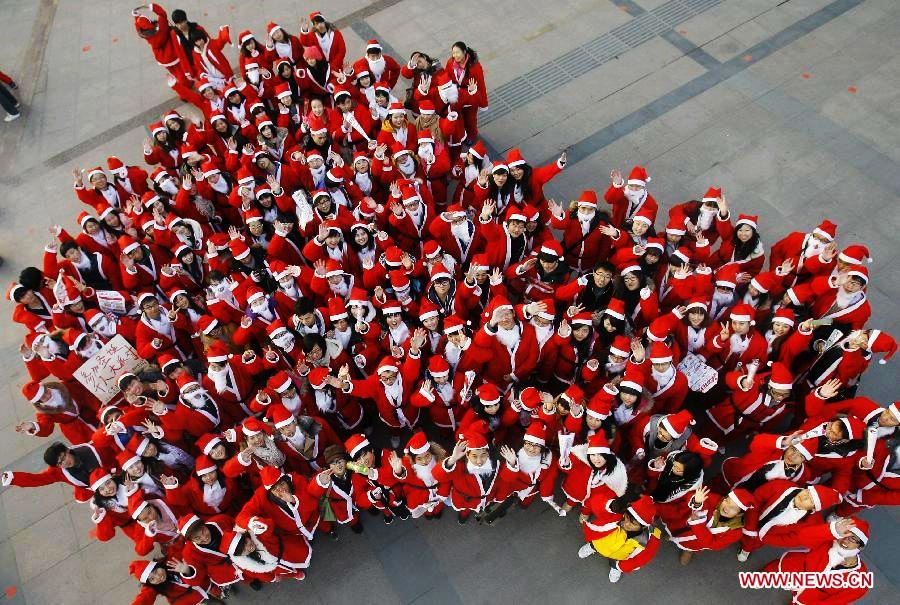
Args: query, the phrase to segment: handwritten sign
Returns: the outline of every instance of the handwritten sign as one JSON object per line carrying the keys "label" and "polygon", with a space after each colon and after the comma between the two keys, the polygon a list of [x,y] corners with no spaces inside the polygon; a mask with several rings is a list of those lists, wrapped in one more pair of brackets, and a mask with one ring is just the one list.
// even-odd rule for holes
{"label": "handwritten sign", "polygon": [[690,391],[705,393],[718,383],[718,374],[715,370],[705,363],[701,357],[692,353],[688,353],[682,361],[677,366],[687,377]]}
{"label": "handwritten sign", "polygon": [[97,300],[100,310],[106,313],[114,313],[118,315],[126,315],[126,303],[122,294],[116,291],[108,290],[97,290],[96,293]]}
{"label": "handwritten sign", "polygon": [[93,357],[85,362],[75,371],[74,375],[77,380],[99,399],[102,404],[106,403],[119,393],[117,380],[125,372],[139,373],[148,365],[146,360],[140,358],[135,348],[120,335],[116,335]]}

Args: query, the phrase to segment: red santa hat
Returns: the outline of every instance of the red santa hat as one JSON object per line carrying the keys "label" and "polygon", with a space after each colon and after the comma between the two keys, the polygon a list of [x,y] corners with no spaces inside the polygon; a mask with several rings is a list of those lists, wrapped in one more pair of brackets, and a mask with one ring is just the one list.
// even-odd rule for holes
{"label": "red santa hat", "polygon": [[626,374],[618,386],[619,390],[626,393],[630,393],[638,396],[642,394],[643,390],[643,381],[641,376],[637,374],[630,376]]}
{"label": "red santa hat", "polygon": [[325,269],[326,273],[325,274],[326,278],[336,276],[343,276],[345,273],[343,269],[342,263],[338,260],[332,259],[328,259],[326,262]]}
{"label": "red santa hat", "polygon": [[627,358],[631,355],[630,348],[630,341],[626,335],[617,335],[609,348],[609,353],[610,353],[619,357],[623,357]]}
{"label": "red santa hat", "polygon": [[814,485],[806,488],[813,501],[816,511],[822,511],[836,505],[840,502],[841,497],[838,491],[832,488],[819,485]]}
{"label": "red santa hat", "polygon": [[262,433],[272,436],[272,429],[256,418],[252,417],[248,417],[242,422],[241,427],[242,432],[247,436],[253,436]]}
{"label": "red santa hat", "polygon": [[222,443],[222,438],[218,435],[210,433],[206,433],[199,438],[196,442],[197,446],[204,455],[209,455],[213,448]]}
{"label": "red santa hat", "polygon": [[113,478],[109,472],[102,467],[98,467],[92,471],[89,477],[90,484],[89,486],[92,491],[96,491],[107,481]]}
{"label": "red santa hat", "polygon": [[739,272],[739,265],[735,264],[728,264],[720,268],[715,275],[715,285],[735,289],[737,286],[737,276]]}
{"label": "red santa hat", "polygon": [[343,300],[338,297],[329,298],[328,305],[329,318],[332,322],[347,318],[348,314]]}
{"label": "red santa hat", "polygon": [[524,409],[530,412],[538,408],[541,404],[541,393],[534,387],[529,386],[525,388],[520,392],[519,399],[521,404]]}
{"label": "red santa hat", "polygon": [[695,297],[690,300],[686,306],[686,309],[689,311],[696,308],[701,309],[705,312],[708,312],[708,304],[706,300],[699,297]]}
{"label": "red santa hat", "polygon": [[314,135],[319,134],[324,134],[328,132],[327,126],[323,120],[319,117],[314,115],[310,117],[308,127],[309,125],[309,132]]}
{"label": "red santa hat", "polygon": [[196,457],[194,472],[197,477],[219,470],[214,461],[206,455],[204,454]]}
{"label": "red santa hat", "polygon": [[96,218],[85,211],[83,211],[77,216],[77,221],[82,228],[84,229],[86,222],[90,220],[97,221],[97,218]]}
{"label": "red santa hat", "polygon": [[449,376],[450,370],[450,366],[446,359],[441,355],[434,355],[429,359],[428,368],[429,374],[433,377],[442,377]]}
{"label": "red santa hat", "polygon": [[633,185],[638,185],[645,188],[650,179],[645,168],[641,166],[636,166],[631,170],[626,184]]}
{"label": "red santa hat", "polygon": [[275,338],[279,336],[281,332],[287,331],[287,326],[279,319],[274,319],[266,328],[266,332],[270,339]]}
{"label": "red santa hat", "polygon": [[325,58],[320,48],[316,45],[314,46],[310,46],[304,47],[303,54],[303,59],[306,61],[324,61]]}
{"label": "red santa hat", "polygon": [[675,319],[673,315],[665,315],[656,318],[651,322],[647,329],[646,333],[649,340],[652,344],[665,342],[667,338],[672,332],[674,328],[671,321]]}
{"label": "red santa hat", "polygon": [[861,518],[853,517],[854,525],[849,531],[864,545],[868,544],[870,533],[870,527],[869,522]]}
{"label": "red santa hat", "polygon": [[605,313],[613,317],[621,320],[625,320],[625,304],[623,300],[615,298],[612,298],[609,302],[607,307],[604,312]]}
{"label": "red santa hat", "polygon": [[559,242],[553,239],[548,239],[542,243],[539,252],[542,255],[558,260],[563,257],[563,249]]}
{"label": "red santa hat", "polygon": [[578,385],[572,384],[559,396],[566,399],[571,403],[582,404],[585,396],[583,391]]}
{"label": "red santa hat", "polygon": [[356,286],[351,289],[348,297],[347,304],[348,306],[353,305],[366,306],[370,306],[369,296],[365,289]]}
{"label": "red santa hat", "polygon": [[729,315],[732,321],[749,322],[753,325],[755,325],[755,311],[753,307],[745,303],[739,303],[732,308]]}
{"label": "red santa hat", "polygon": [[499,389],[494,385],[490,383],[485,383],[476,388],[476,394],[483,406],[491,406],[499,404],[501,395]]}
{"label": "red santa hat", "polygon": [[605,434],[601,431],[589,437],[588,441],[588,445],[586,453],[589,455],[594,455],[611,454],[612,452]]}
{"label": "red santa hat", "polygon": [[276,259],[272,259],[269,263],[269,268],[273,276],[278,280],[280,280],[290,275],[290,271],[286,262]]}
{"label": "red santa hat", "polygon": [[859,244],[855,244],[846,247],[843,251],[838,254],[838,259],[845,263],[853,265],[859,265],[871,263],[873,259],[871,257],[867,247]]}
{"label": "red santa hat", "polygon": [[444,331],[444,335],[449,335],[455,332],[464,330],[464,321],[454,315],[452,315],[445,318],[443,323]]}
{"label": "red santa hat", "polygon": [[[614,403],[615,395],[604,388],[602,389],[590,399],[584,409],[586,414],[598,420],[602,421],[609,417],[612,407]],[[605,444],[605,436],[604,441]]]}
{"label": "red santa hat", "polygon": [[385,82],[379,80],[374,84],[374,88],[376,92],[381,91],[389,94],[391,90],[391,86]]}
{"label": "red santa hat", "polygon": [[316,367],[311,370],[307,376],[307,378],[311,386],[315,389],[320,390],[326,386],[328,378],[330,374],[330,369],[327,367]]}
{"label": "red santa hat", "polygon": [[421,115],[432,115],[436,113],[436,110],[434,104],[431,100],[425,99],[419,103],[418,109]]}
{"label": "red santa hat", "polygon": [[862,279],[865,286],[869,281],[869,272],[867,267],[863,265],[855,265],[847,271],[847,276],[855,276]]}
{"label": "red santa hat", "polygon": [[21,391],[26,400],[32,403],[37,403],[45,393],[45,387],[40,382],[32,381],[27,383],[22,387]]}
{"label": "red santa hat", "polygon": [[160,121],[152,123],[148,127],[150,131],[152,136],[160,132],[167,132],[166,126]]}
{"label": "red santa hat", "polygon": [[384,258],[385,264],[393,268],[399,268],[402,264],[402,260],[405,252],[397,246],[392,246],[385,251]]}
{"label": "red santa hat", "polygon": [[650,347],[650,362],[654,364],[660,364],[674,361],[673,360],[673,355],[671,350],[664,342],[653,342]]}
{"label": "red santa hat", "polygon": [[384,356],[378,364],[376,368],[376,374],[380,375],[385,372],[399,372],[399,368],[395,359],[389,356]]}
{"label": "red santa hat", "polygon": [[498,160],[492,165],[491,169],[491,173],[508,172],[509,168],[508,165]]}
{"label": "red santa hat", "polygon": [[195,523],[202,523],[201,519],[194,513],[190,513],[182,516],[178,521],[178,533],[187,538],[190,530]]}
{"label": "red santa hat", "polygon": [[651,215],[651,210],[646,207],[641,207],[632,217],[632,222],[643,222],[649,226],[653,226],[653,218]]}
{"label": "red santa hat", "polygon": [[679,438],[686,431],[688,427],[696,423],[691,413],[687,410],[682,410],[676,413],[665,415],[659,422],[667,432],[674,438]]}
{"label": "red santa hat", "polygon": [[423,254],[425,258],[432,259],[441,255],[442,249],[440,245],[434,240],[428,240],[423,246]]}
{"label": "red santa hat", "polygon": [[405,448],[405,452],[414,455],[419,455],[429,451],[431,447],[431,445],[426,435],[423,431],[418,431],[412,435]]}
{"label": "red santa hat", "polygon": [[749,226],[755,230],[758,230],[758,215],[740,214],[735,224],[735,228],[738,228],[740,225],[745,224]]}
{"label": "red santa hat", "polygon": [[395,290],[404,290],[410,286],[411,282],[405,269],[396,269],[389,272],[389,279],[391,287]]}
{"label": "red santa hat", "polygon": [[835,239],[836,235],[837,225],[826,219],[821,224],[813,230],[813,233],[831,242]]}
{"label": "red santa hat", "polygon": [[466,452],[489,448],[488,447],[488,441],[486,435],[479,431],[477,425],[473,423],[466,426],[463,430],[458,433],[458,437],[459,441],[466,441]]}
{"label": "red santa hat", "polygon": [[117,242],[121,252],[124,254],[127,254],[139,248],[141,244],[135,239],[127,235],[123,235],[118,238]]}
{"label": "red santa hat", "polygon": [[592,313],[586,311],[577,314],[569,320],[574,330],[577,326],[586,326],[591,327],[593,324]]}
{"label": "red santa hat", "polygon": [[488,321],[496,310],[505,309],[514,310],[513,305],[504,296],[497,294],[492,297],[482,315],[484,321]]}
{"label": "red santa hat", "polygon": [[434,263],[430,268],[431,275],[430,280],[434,281],[442,279],[452,279],[452,275],[450,272],[442,262]]}
{"label": "red santa hat", "polygon": [[[295,385],[293,381],[288,373],[284,370],[280,370],[270,377],[267,382],[267,386],[279,394],[282,394]],[[327,368],[321,368],[326,370],[327,374]]]}
{"label": "red santa hat", "polygon": [[[150,560],[134,560],[129,565],[129,573],[143,584],[147,583],[151,574],[157,567],[157,562]],[[146,17],[141,16],[140,18],[146,19]]]}
{"label": "red santa hat", "polygon": [[395,314],[400,314],[403,310],[402,306],[399,301],[394,298],[388,298],[384,304],[381,309],[382,315]]}
{"label": "red santa hat", "polygon": [[589,207],[596,209],[598,207],[599,203],[598,197],[596,191],[592,190],[584,190],[581,194],[576,202],[578,206],[582,206]]}
{"label": "red santa hat", "polygon": [[232,256],[235,260],[241,260],[250,256],[251,251],[248,245],[243,241],[239,239],[234,239],[229,242],[228,246],[231,252]]}
{"label": "red santa hat", "polygon": [[537,422],[532,422],[529,426],[523,439],[525,442],[529,442],[543,447],[546,446],[547,431],[543,423]]}
{"label": "red santa hat", "polygon": [[116,456],[116,460],[120,470],[125,471],[136,463],[141,462],[141,456],[133,451],[127,449],[119,452]]}
{"label": "red santa hat", "polygon": [[707,191],[703,196],[701,200],[703,202],[713,203],[717,203],[722,196],[722,192],[721,188],[710,187]]}
{"label": "red santa hat", "polygon": [[420,321],[425,321],[425,320],[439,315],[439,307],[428,298],[423,298],[419,308],[419,317]]}
{"label": "red santa hat", "polygon": [[398,102],[394,102],[389,104],[388,110],[388,114],[391,115],[399,114],[406,115],[406,110],[402,103]]}
{"label": "red santa hat", "polygon": [[890,335],[878,329],[874,329],[870,333],[866,348],[873,353],[885,353],[884,357],[879,362],[879,364],[886,364],[889,359],[897,352],[898,346],[896,340]]}
{"label": "red santa hat", "polygon": [[216,340],[211,343],[206,352],[206,358],[209,363],[221,363],[226,362],[229,358],[229,352],[226,344],[221,341]]}
{"label": "red santa hat", "polygon": [[667,234],[683,236],[687,232],[683,222],[678,220],[681,217],[672,217],[669,221],[665,228]]}
{"label": "red santa hat", "polygon": [[747,490],[742,488],[734,488],[727,496],[743,511],[745,511],[756,506],[755,500],[751,493]]}
{"label": "red santa hat", "polygon": [[549,321],[553,321],[556,316],[556,310],[555,305],[553,299],[546,299],[540,302],[543,302],[545,307],[543,311],[537,313],[536,316],[537,316]]}
{"label": "red santa hat", "polygon": [[268,414],[271,420],[276,428],[283,428],[296,421],[295,416],[282,404],[278,403],[270,406]]}
{"label": "red santa hat", "polygon": [[207,315],[202,315],[198,320],[198,327],[203,334],[209,335],[219,324],[218,320],[211,316]]}
{"label": "red santa hat", "polygon": [[628,506],[627,510],[634,520],[644,526],[648,526],[652,525],[656,510],[655,504],[649,495],[644,494],[637,500],[633,502]]}
{"label": "red santa hat", "polygon": [[[69,345],[70,349],[77,350],[88,334],[74,328],[70,328],[64,333],[63,338],[64,342]],[[70,299],[69,304],[76,302]]]}
{"label": "red santa hat", "polygon": [[[267,32],[269,36],[272,36],[276,31],[281,29],[283,32],[283,28],[275,22],[269,22],[267,25]],[[240,43],[243,44],[243,41]]]}
{"label": "red santa hat", "polygon": [[788,308],[779,308],[775,313],[772,319],[772,323],[778,322],[785,324],[789,326],[794,326],[796,320],[794,312]]}
{"label": "red santa hat", "polygon": [[665,240],[661,237],[648,237],[645,246],[645,254],[652,249],[658,250],[657,256],[661,256],[665,248]]}
{"label": "red santa hat", "polygon": [[751,279],[750,284],[752,286],[761,293],[767,293],[778,284],[779,279],[774,272],[763,272]]}
{"label": "red santa hat", "polygon": [[861,420],[854,416],[839,416],[837,419],[843,424],[848,434],[848,439],[853,440],[862,438],[867,428],[866,424]]}
{"label": "red santa hat", "polygon": [[526,161],[518,148],[512,148],[509,152],[507,158],[506,163],[509,168],[526,164]]}
{"label": "red santa hat", "polygon": [[370,443],[364,434],[353,434],[344,443],[346,451],[351,458],[355,458],[364,449],[370,447]]}
{"label": "red santa hat", "polygon": [[346,95],[348,98],[352,98],[352,94],[350,89],[346,86],[337,86],[332,94],[335,102],[339,102],[340,98]]}
{"label": "red santa hat", "polygon": [[523,211],[516,207],[511,204],[506,210],[504,216],[504,221],[510,221],[514,220],[521,221],[526,223],[528,222],[528,218]]}
{"label": "red santa hat", "polygon": [[137,520],[140,515],[143,511],[150,503],[145,497],[144,491],[139,489],[128,497],[128,511],[132,519]]}
{"label": "red santa hat", "polygon": [[474,156],[479,159],[483,159],[487,155],[487,150],[485,144],[480,139],[467,151]]}
{"label": "red santa hat", "polygon": [[780,362],[776,362],[772,364],[772,369],[769,381],[769,387],[781,391],[788,391],[792,390],[794,378],[788,369],[786,365]]}
{"label": "red santa hat", "polygon": [[431,131],[427,129],[423,129],[418,131],[417,136],[417,140],[418,144],[427,143],[434,143],[434,139]]}
{"label": "red santa hat", "polygon": [[260,470],[259,474],[263,487],[267,490],[271,490],[281,479],[284,475],[283,471],[280,468],[272,466],[265,466]]}
{"label": "red santa hat", "polygon": [[[184,393],[190,386],[199,385],[199,382],[192,376],[186,372],[179,376],[176,380],[176,384],[178,385],[180,393]],[[120,385],[122,380],[120,377]]]}

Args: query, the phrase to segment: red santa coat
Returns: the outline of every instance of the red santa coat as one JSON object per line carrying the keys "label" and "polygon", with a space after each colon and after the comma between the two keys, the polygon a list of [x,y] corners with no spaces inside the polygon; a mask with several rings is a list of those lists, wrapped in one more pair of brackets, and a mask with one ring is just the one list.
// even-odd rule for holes
{"label": "red santa coat", "polygon": [[[749,333],[741,338],[741,344],[747,343],[742,352],[733,345],[731,338],[736,335],[729,336],[729,339],[723,342],[717,332],[709,344],[708,351],[716,354],[718,363],[713,364],[713,368],[718,366],[728,372],[733,372],[739,363],[745,367],[754,359],[762,360],[767,359],[768,347],[765,338],[751,327]],[[711,327],[715,330],[715,324]]]}
{"label": "red santa coat", "polygon": [[249,538],[255,542],[257,550],[268,562],[261,564],[244,556],[231,556],[234,565],[239,568],[243,579],[248,580],[256,579],[268,583],[277,581],[280,576],[296,576],[298,570],[307,568],[311,560],[312,550],[307,538],[279,531],[278,526],[271,518],[257,516],[256,520],[264,525],[265,529],[260,533],[252,533]]}
{"label": "red santa coat", "polygon": [[[646,357],[641,363],[635,363],[630,357],[626,367],[626,373],[630,376],[639,375],[643,377],[641,382],[652,394],[654,398],[654,411],[669,414],[680,410],[689,392],[688,381],[686,375],[675,367],[674,376],[664,384],[660,384],[654,376],[652,370],[652,365]],[[677,363],[677,357],[673,360]]]}
{"label": "red santa coat", "polygon": [[[20,487],[37,487],[49,485],[56,483],[67,483],[73,486],[73,493],[77,502],[87,502],[92,498],[93,492],[89,489],[89,485],[79,479],[66,469],[59,467],[47,467],[44,471],[37,473],[18,471],[9,471],[10,477],[8,485],[12,485]],[[88,449],[94,454],[98,466],[103,466],[103,462],[98,451],[91,444],[83,442],[79,445],[75,445],[74,448]]]}
{"label": "red santa coat", "polygon": [[467,470],[465,459],[459,461],[451,466],[449,457],[433,469],[433,476],[441,485],[440,491],[441,495],[450,497],[451,506],[456,510],[462,512],[480,512],[491,503],[496,501],[496,484],[501,473],[508,474],[510,478],[516,471],[505,462],[494,462],[494,472],[489,475],[479,477],[472,474]]}
{"label": "red santa coat", "polygon": [[[594,492],[585,504],[582,513],[591,517],[582,526],[586,542],[591,542],[604,537],[619,528],[624,514],[610,511],[610,505],[617,496],[613,491],[605,487]],[[617,561],[614,567],[625,573],[630,573],[638,570],[652,559],[656,554],[660,545],[658,530],[652,530],[649,534],[649,538],[644,548],[635,549],[626,559]]]}
{"label": "red santa coat", "polygon": [[351,478],[349,490],[345,491],[330,479],[326,481],[320,472],[309,484],[309,488],[310,494],[320,499],[324,497],[327,497],[336,521],[341,524],[346,524],[351,522],[356,516],[356,509],[354,505],[354,493],[352,477]]}
{"label": "red santa coat", "polygon": [[[809,549],[788,551],[782,554],[779,559],[768,564],[763,570],[770,572],[805,573],[805,572],[835,574],[865,573],[869,571],[864,561],[858,555],[855,567],[838,568],[834,567],[841,562],[839,555],[830,553],[834,537],[830,530],[830,526],[824,526],[817,532],[823,535],[820,541]],[[865,587],[850,587],[854,584],[846,580],[841,588],[809,588],[793,593],[792,603],[799,605],[846,605],[864,597],[869,589]]]}
{"label": "red santa coat", "polygon": [[415,356],[410,352],[400,366],[400,370],[398,378],[402,380],[402,397],[397,401],[391,401],[385,391],[385,387],[381,383],[376,373],[363,380],[352,380],[346,393],[355,397],[374,401],[380,418],[388,427],[396,429],[415,426],[419,416],[419,408],[412,404],[410,399],[419,374],[420,356]]}
{"label": "red santa coat", "polygon": [[564,475],[561,488],[570,504],[584,503],[597,490],[610,489],[617,496],[624,494],[628,483],[627,473],[624,464],[618,460],[615,468],[610,472],[595,471],[587,462],[587,446],[583,444],[573,447],[567,464],[561,459],[558,463]]}
{"label": "red santa coat", "polygon": [[789,409],[789,398],[777,403],[773,402],[768,393],[768,373],[754,375],[753,383],[746,390],[739,385],[738,380],[745,375],[739,371],[726,374],[726,384],[732,391],[724,400],[706,411],[707,416],[724,436],[729,436],[740,426],[742,432],[755,429],[772,427]]}
{"label": "red santa coat", "polygon": [[463,372],[457,372],[448,383],[449,398],[445,396],[444,389],[440,388],[436,384],[432,384],[433,394],[423,390],[421,381],[418,388],[413,392],[410,398],[411,403],[416,407],[429,410],[429,416],[434,424],[441,428],[455,430],[460,424],[464,405],[459,394],[465,384],[466,378]]}
{"label": "red santa coat", "polygon": [[339,29],[333,29],[326,33],[324,37],[319,35],[314,29],[308,32],[299,34],[299,39],[302,45],[306,47],[313,46],[318,46],[329,65],[332,70],[338,70],[342,68],[346,58],[346,46],[344,38]]}
{"label": "red santa coat", "polygon": [[796,495],[796,490],[803,489],[798,484],[785,480],[774,480],[760,486],[753,494],[758,506],[748,510],[744,533],[747,538],[743,543],[743,549],[751,551],[763,545],[782,547],[786,548],[804,546],[810,531],[818,531],[820,525],[825,525],[821,512],[809,512],[798,520],[792,519],[786,520],[778,515],[772,514],[774,510],[781,508]]}
{"label": "red santa coat", "polygon": [[159,596],[163,596],[171,605],[198,605],[204,602],[207,596],[205,590],[196,586],[192,586],[181,580],[177,580],[176,582],[170,583],[163,588],[159,590],[149,585],[142,585],[140,591],[130,605],[155,605]]}
{"label": "red santa coat", "polygon": [[487,323],[474,335],[474,345],[486,353],[488,358],[493,360],[484,370],[483,379],[496,385],[505,385],[510,382],[504,377],[508,375],[512,381],[523,380],[531,375],[537,366],[539,351],[537,340],[533,326],[528,323],[517,321],[516,325],[520,333],[519,339],[511,349],[506,347],[496,336],[496,330],[491,331]]}
{"label": "red santa coat", "polygon": [[755,436],[751,442],[749,451],[742,456],[726,458],[722,464],[722,478],[730,488],[739,487],[752,476],[759,471],[764,472],[766,480],[785,479],[801,484],[809,483],[813,477],[806,464],[802,464],[797,472],[787,475],[783,464],[782,457],[785,449],[784,444],[785,437],[766,433]]}
{"label": "red santa coat", "polygon": [[[160,331],[151,325],[146,315],[143,314],[135,329],[135,335],[136,347],[140,356],[149,360],[156,359],[160,354],[167,353],[183,360],[192,350],[191,335],[193,328],[186,313],[177,313],[176,319],[170,322],[170,331],[166,333]],[[169,310],[164,307],[160,307],[161,318],[166,315]],[[156,339],[160,341],[157,346],[153,343]]]}
{"label": "red santa coat", "polygon": [[106,189],[107,196],[97,188],[93,187],[86,187],[77,184],[74,186],[76,195],[80,201],[92,207],[99,216],[107,207],[120,208],[124,207],[125,201],[129,199],[130,195],[122,186],[115,183],[109,182]]}
{"label": "red santa coat", "polygon": [[719,494],[711,493],[704,502],[703,507],[697,518],[688,520],[686,528],[670,539],[680,549],[693,552],[705,550],[721,550],[741,540],[744,536],[743,527],[730,527],[726,525],[717,525],[714,514],[724,497]]}
{"label": "red santa coat", "polygon": [[[208,577],[219,586],[226,586],[240,581],[241,575],[229,559],[226,549],[227,545],[220,544],[219,549],[210,548],[210,545],[201,546],[187,540],[181,554],[185,563],[195,569],[195,575],[185,578],[190,584],[196,578]],[[234,521],[233,517],[226,515],[214,515],[205,520],[205,525],[212,526],[211,531],[217,531],[220,537],[226,532],[233,531]]]}
{"label": "red santa coat", "polygon": [[502,471],[495,487],[495,500],[501,502],[514,495],[523,503],[528,504],[537,496],[545,500],[552,500],[559,471],[558,464],[552,452],[547,451],[541,455],[541,463],[537,470],[530,472],[525,472],[518,463],[514,470],[505,463],[503,467],[508,470]]}
{"label": "red santa coat", "polygon": [[833,319],[835,323],[846,324],[855,330],[862,329],[871,315],[871,307],[863,289],[862,298],[842,309],[834,310],[837,298],[837,292],[840,287],[836,284],[835,276],[828,275],[815,278],[809,282],[800,284],[787,292],[795,303],[809,306],[811,316],[817,319],[828,318]]}
{"label": "red santa coat", "polygon": [[304,542],[311,540],[319,521],[318,498],[312,494],[306,479],[296,473],[286,473],[293,485],[293,492],[298,501],[297,506],[284,508],[275,503],[269,496],[269,492],[262,484],[255,490],[253,495],[245,504],[236,519],[236,525],[247,530],[249,522],[253,517],[270,519],[271,523],[266,524],[283,535],[301,537]]}
{"label": "red santa coat", "polygon": [[[204,485],[197,477],[192,475],[184,482],[172,487],[166,485],[166,499],[173,504],[193,511],[197,514],[205,517],[224,513],[229,514],[235,514],[240,504],[247,496],[232,478],[225,475],[220,471],[218,476],[225,484],[225,493],[221,502],[215,505],[207,502],[204,498]],[[229,524],[225,531],[232,529]]]}
{"label": "red santa coat", "polygon": [[415,519],[430,510],[436,512],[442,508],[443,498],[439,495],[440,485],[433,475],[434,470],[440,465],[441,461],[434,458],[435,463],[432,469],[432,477],[433,481],[428,484],[416,473],[415,465],[409,457],[404,457],[402,461],[405,471],[402,477],[395,476],[402,484],[406,504]]}
{"label": "red santa coat", "polygon": [[612,218],[611,222],[613,226],[620,227],[624,224],[625,220],[632,217],[639,210],[645,210],[645,213],[654,224],[658,210],[658,204],[651,194],[647,193],[646,197],[643,202],[631,209],[631,203],[624,194],[624,186],[618,187],[612,184],[605,193],[604,198],[612,207]]}
{"label": "red santa coat", "polygon": [[552,227],[563,231],[562,244],[566,263],[571,267],[579,272],[588,272],[601,260],[608,258],[611,248],[611,239],[597,228],[606,223],[599,222],[596,227],[588,230],[587,234],[583,233],[581,224],[574,213],[567,213],[561,218],[551,215],[550,222]]}

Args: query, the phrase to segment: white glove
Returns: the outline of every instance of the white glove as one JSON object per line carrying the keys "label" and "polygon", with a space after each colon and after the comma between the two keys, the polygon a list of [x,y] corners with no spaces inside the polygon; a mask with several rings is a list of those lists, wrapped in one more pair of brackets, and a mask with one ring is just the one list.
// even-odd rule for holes
{"label": "white glove", "polygon": [[255,517],[252,517],[248,524],[248,529],[255,535],[259,535],[263,533],[268,530],[268,526]]}
{"label": "white glove", "polygon": [[13,479],[13,471],[4,471],[0,476],[0,483],[3,486],[10,486]]}

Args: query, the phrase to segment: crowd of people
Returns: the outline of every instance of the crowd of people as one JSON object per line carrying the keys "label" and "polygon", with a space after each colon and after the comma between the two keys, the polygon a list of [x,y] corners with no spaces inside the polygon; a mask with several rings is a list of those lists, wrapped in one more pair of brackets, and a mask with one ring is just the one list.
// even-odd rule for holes
{"label": "crowd of people", "polygon": [[[219,603],[235,586],[304,579],[316,539],[337,539],[370,523],[438,519],[448,510],[458,524],[494,524],[518,506],[550,506],[561,516],[578,513],[585,546],[571,556],[607,559],[611,582],[651,564],[664,539],[677,547],[682,565],[702,551],[732,550],[742,562],[764,545],[793,549],[755,569],[839,573],[866,571],[860,552],[871,537],[860,510],[898,503],[897,401],[886,406],[856,393],[862,374],[879,354],[883,364],[898,349],[893,337],[870,324],[868,249],[859,242],[838,242],[836,225],[827,220],[766,247],[762,217],[741,213],[716,187],[661,214],[645,167],[612,171],[606,191],[586,190],[568,205],[545,197],[544,187],[566,167],[566,156],[535,166],[516,149],[492,158],[478,135],[478,113],[489,101],[477,52],[457,41],[445,63],[417,50],[405,60],[388,56],[374,39],[355,57],[336,26],[315,11],[294,30],[269,22],[262,36],[220,28],[215,38],[183,13],[151,4],[134,9],[134,25],[182,98],[196,107],[194,120],[173,109],[149,126],[140,166],[109,156],[106,166],[74,171],[74,193],[85,207],[70,226],[53,225],[41,267],[26,267],[7,293],[25,333],[20,351],[30,379],[21,389],[36,415],[15,429],[37,437],[64,436],[45,449],[45,471],[4,471],[2,485],[33,487],[68,482],[102,542],[124,533],[140,557],[129,566],[141,587],[134,603]],[[117,377],[119,394],[104,402],[74,375],[114,337],[124,337],[148,365]],[[866,590],[798,590],[795,603],[850,603]],[[237,65],[223,52],[229,43],[238,47]]]}

